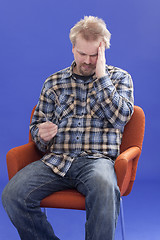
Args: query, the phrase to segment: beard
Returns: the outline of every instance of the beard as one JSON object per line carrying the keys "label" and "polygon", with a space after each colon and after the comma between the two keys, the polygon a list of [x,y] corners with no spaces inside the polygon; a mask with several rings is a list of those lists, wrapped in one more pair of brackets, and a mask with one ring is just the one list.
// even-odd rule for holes
{"label": "beard", "polygon": [[94,74],[95,72],[96,66],[92,64],[88,64],[84,63],[82,64],[78,66],[77,65],[77,70],[80,75],[85,76],[89,76]]}

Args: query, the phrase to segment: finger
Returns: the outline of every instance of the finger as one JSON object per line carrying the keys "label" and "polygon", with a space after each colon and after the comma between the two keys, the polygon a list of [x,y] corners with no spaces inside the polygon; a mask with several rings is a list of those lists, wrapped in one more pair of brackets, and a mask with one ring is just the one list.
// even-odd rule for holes
{"label": "finger", "polygon": [[45,122],[38,125],[39,130],[40,129],[50,129],[58,126],[51,122]]}
{"label": "finger", "polygon": [[105,52],[105,45],[104,41],[101,41],[99,47],[99,48],[102,54],[103,53]]}
{"label": "finger", "polygon": [[52,123],[48,124],[48,122],[44,124],[45,123],[43,123],[38,126],[39,130],[39,135],[41,138],[42,139],[45,141],[50,141],[57,133],[58,126]]}
{"label": "finger", "polygon": [[99,47],[98,54],[98,60],[99,60],[101,64],[105,64],[105,54],[104,49],[103,51],[101,47]]}
{"label": "finger", "polygon": [[47,142],[52,141],[50,140],[54,137],[50,136],[42,136],[44,135],[40,136],[40,137],[43,141]]}
{"label": "finger", "polygon": [[103,42],[100,42],[98,49],[98,56],[100,57],[104,55],[104,52],[105,50]]}
{"label": "finger", "polygon": [[57,132],[55,129],[54,131],[46,132],[39,132],[39,134],[40,138],[44,140],[45,141],[50,141],[57,133]]}
{"label": "finger", "polygon": [[98,57],[96,67],[96,74],[97,78],[100,78],[104,76],[105,74],[105,66],[106,62],[105,55],[105,50],[104,43],[101,41],[98,48]]}
{"label": "finger", "polygon": [[48,128],[39,128],[39,134],[42,135],[46,135],[53,134],[51,133],[57,132],[57,128],[55,125],[54,127]]}

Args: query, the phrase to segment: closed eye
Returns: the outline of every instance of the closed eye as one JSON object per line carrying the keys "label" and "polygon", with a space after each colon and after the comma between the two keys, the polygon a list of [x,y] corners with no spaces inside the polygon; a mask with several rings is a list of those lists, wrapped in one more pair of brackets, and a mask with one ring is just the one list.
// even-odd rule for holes
{"label": "closed eye", "polygon": [[85,56],[87,54],[83,53],[79,52],[79,53],[81,56]]}
{"label": "closed eye", "polygon": [[[88,55],[84,53],[77,50],[78,53],[82,56],[86,56]],[[88,56],[93,57],[97,57],[98,55],[98,53],[91,55]]]}

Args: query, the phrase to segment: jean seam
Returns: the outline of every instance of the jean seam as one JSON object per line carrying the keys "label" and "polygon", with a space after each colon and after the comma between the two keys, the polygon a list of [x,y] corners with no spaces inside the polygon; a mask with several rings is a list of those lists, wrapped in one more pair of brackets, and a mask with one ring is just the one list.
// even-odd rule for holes
{"label": "jean seam", "polygon": [[[29,192],[31,193],[28,193],[28,194],[24,200],[24,205],[25,203],[26,209],[29,209],[27,207],[27,200],[29,196],[30,195],[36,190],[40,189],[43,185],[44,186],[49,183],[57,181],[55,180],[51,180],[53,181],[49,181],[44,184],[41,184],[39,187],[35,188],[33,188],[35,189]],[[30,215],[29,211],[27,210],[27,214],[33,225],[35,234],[37,239],[38,240],[38,238],[37,231],[36,231],[34,222],[31,216]]]}
{"label": "jean seam", "polygon": [[[78,181],[84,185],[88,192],[89,194],[90,191],[88,187],[87,187],[83,181],[78,178],[72,178],[72,180],[74,180]],[[90,204],[89,202],[88,206],[89,212],[91,209]],[[87,225],[86,224],[87,235],[89,233]],[[90,239],[89,235],[86,240],[89,240]],[[78,190],[77,189],[77,191],[78,191]],[[86,199],[86,198],[85,197],[85,199]],[[86,210],[85,209],[85,211],[86,211]]]}

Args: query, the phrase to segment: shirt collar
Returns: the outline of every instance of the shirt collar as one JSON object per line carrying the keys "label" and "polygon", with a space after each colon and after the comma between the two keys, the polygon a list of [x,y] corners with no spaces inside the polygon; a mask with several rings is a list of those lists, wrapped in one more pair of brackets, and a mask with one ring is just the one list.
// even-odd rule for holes
{"label": "shirt collar", "polygon": [[[68,67],[67,71],[64,72],[62,78],[68,78],[72,77],[73,73],[73,70],[76,65],[76,63],[77,62],[73,61],[70,67]],[[97,78],[95,74],[91,77],[91,78],[86,81],[86,83],[96,80],[96,78]],[[109,68],[107,64],[106,67],[106,72],[108,72]]]}
{"label": "shirt collar", "polygon": [[[87,83],[94,81],[96,79],[96,75],[95,74],[86,80],[79,79],[79,81],[84,82],[84,80],[86,84]],[[73,61],[71,66],[70,69],[70,73],[71,75],[69,76],[73,76],[73,72],[74,74],[73,70],[76,65],[76,63],[77,62]],[[75,77],[72,78],[75,79]],[[77,78],[76,80],[78,80]]]}

